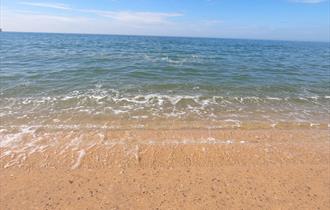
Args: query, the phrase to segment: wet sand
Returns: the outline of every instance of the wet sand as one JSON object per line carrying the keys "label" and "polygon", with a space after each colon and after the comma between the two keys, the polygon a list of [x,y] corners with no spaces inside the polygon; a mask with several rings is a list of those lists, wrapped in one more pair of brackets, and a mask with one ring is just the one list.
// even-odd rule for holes
{"label": "wet sand", "polygon": [[63,139],[42,150],[20,150],[24,153],[7,153],[7,148],[1,148],[0,197],[0,209],[330,209],[330,142],[328,129],[213,129],[162,129],[131,129],[129,130],[118,130],[104,131],[100,139],[98,131],[89,131],[84,143],[68,145],[68,138],[76,134],[72,131],[67,135],[63,130],[49,133],[38,142],[48,144],[49,139]]}

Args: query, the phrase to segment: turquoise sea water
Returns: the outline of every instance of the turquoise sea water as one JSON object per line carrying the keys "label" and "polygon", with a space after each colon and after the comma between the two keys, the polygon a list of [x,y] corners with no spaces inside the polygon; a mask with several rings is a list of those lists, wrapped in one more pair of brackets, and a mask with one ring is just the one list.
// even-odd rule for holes
{"label": "turquoise sea water", "polygon": [[16,125],[69,125],[97,123],[104,124],[111,120],[175,120],[196,121],[200,120],[232,122],[266,122],[272,124],[280,122],[307,123],[328,125],[330,104],[330,43],[218,39],[132,36],[62,34],[15,33],[0,33],[1,44],[0,49],[1,68],[0,97],[1,127]]}

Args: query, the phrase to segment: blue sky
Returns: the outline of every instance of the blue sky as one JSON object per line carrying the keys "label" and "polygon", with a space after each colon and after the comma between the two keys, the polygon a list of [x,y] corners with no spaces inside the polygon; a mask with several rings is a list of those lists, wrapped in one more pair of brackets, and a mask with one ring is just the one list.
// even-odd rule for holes
{"label": "blue sky", "polygon": [[49,32],[82,33],[151,35],[178,36],[238,38],[261,39],[296,40],[330,41],[330,4],[329,0],[45,0],[1,0],[1,26],[4,30],[14,31]]}

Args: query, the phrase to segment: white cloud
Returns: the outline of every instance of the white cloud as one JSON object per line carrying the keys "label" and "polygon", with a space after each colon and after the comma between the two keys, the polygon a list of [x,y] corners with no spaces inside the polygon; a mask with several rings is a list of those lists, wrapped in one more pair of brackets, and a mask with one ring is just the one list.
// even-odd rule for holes
{"label": "white cloud", "polygon": [[138,12],[128,11],[112,11],[104,10],[82,9],[78,9],[72,8],[68,5],[59,3],[51,3],[31,2],[20,2],[20,4],[37,7],[50,8],[54,9],[67,10],[84,13],[88,13],[107,18],[110,18],[114,20],[119,21],[123,23],[136,24],[161,24],[169,22],[168,18],[181,16],[184,14],[178,13],[174,13],[152,12],[148,12],[142,11]]}
{"label": "white cloud", "polygon": [[[19,11],[6,9],[3,14],[3,29],[6,31],[18,31],[41,32],[56,32],[79,33],[90,33],[113,34],[128,34],[145,35],[143,34],[168,35],[176,28],[177,23],[166,19],[168,18],[177,16],[180,14],[174,13],[163,13],[135,12],[116,12],[102,11],[103,13],[98,13],[94,16],[87,17],[83,15],[77,15],[73,16],[65,15],[52,15],[27,11]],[[100,11],[93,11],[93,13],[100,12]],[[147,19],[151,17],[151,21]]]}
{"label": "white cloud", "polygon": [[20,4],[25,5],[37,7],[49,8],[56,9],[65,10],[69,10],[71,9],[68,5],[60,3],[50,3],[34,2],[20,2]]}
{"label": "white cloud", "polygon": [[113,19],[124,23],[139,24],[156,24],[169,23],[168,18],[181,16],[184,14],[178,13],[169,13],[149,12],[141,12],[121,11],[108,11],[88,10],[82,10],[85,12],[93,13],[99,16],[100,16]]}

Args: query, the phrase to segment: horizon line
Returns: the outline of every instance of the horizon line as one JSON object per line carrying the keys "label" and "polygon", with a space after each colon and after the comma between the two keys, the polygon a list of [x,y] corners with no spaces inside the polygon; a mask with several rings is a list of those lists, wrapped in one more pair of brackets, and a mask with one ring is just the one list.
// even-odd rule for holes
{"label": "horizon line", "polygon": [[196,36],[176,35],[152,35],[148,34],[144,35],[134,34],[126,34],[106,33],[90,33],[70,32],[56,32],[28,31],[5,31],[1,28],[2,30],[0,34],[3,33],[30,33],[51,34],[60,34],[67,35],[65,34],[80,35],[93,35],[114,36],[129,36],[150,37],[162,37],[167,38],[165,37],[172,38],[186,38],[207,39],[222,39],[245,40],[249,40],[254,41],[252,40],[259,41],[272,41],[293,42],[311,42],[322,43],[326,43],[330,44],[330,39],[326,41],[324,40],[297,40],[281,39],[277,39],[257,38],[242,38],[232,37],[234,38],[226,37],[222,37],[202,36]]}

